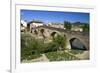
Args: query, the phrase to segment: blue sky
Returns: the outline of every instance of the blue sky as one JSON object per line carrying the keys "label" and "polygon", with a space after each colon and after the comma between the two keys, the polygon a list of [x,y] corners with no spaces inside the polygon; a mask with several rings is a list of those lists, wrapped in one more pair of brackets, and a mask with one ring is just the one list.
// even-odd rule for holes
{"label": "blue sky", "polygon": [[63,23],[66,19],[66,21],[70,21],[71,23],[76,22],[89,23],[90,17],[89,13],[75,12],[65,12],[51,11],[46,11],[32,10],[22,10],[20,11],[21,13],[21,20],[24,20],[28,22],[34,20],[32,19],[37,20],[39,20],[45,23],[54,22]]}

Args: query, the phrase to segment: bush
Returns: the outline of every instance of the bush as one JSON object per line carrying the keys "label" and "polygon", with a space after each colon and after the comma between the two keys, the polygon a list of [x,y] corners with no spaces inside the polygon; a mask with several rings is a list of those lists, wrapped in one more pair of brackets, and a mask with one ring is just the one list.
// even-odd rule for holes
{"label": "bush", "polygon": [[85,24],[81,26],[84,32],[89,32],[89,24]]}
{"label": "bush", "polygon": [[50,52],[57,51],[58,47],[59,49],[59,44],[52,42],[48,44],[47,45],[47,46],[45,50],[44,49],[44,53]]}
{"label": "bush", "polygon": [[30,57],[36,55],[34,56],[38,55],[36,56],[40,55],[41,49],[43,48],[43,44],[42,40],[35,39],[35,38],[31,36],[26,34],[27,35],[23,34],[21,36],[21,60],[26,59],[30,59],[28,58],[33,59],[33,57]]}
{"label": "bush", "polygon": [[70,22],[66,21],[64,21],[64,28],[69,29],[67,30],[71,30],[72,26]]}
{"label": "bush", "polygon": [[58,35],[54,38],[53,42],[57,44],[59,46],[58,49],[62,48],[60,49],[64,50],[65,49],[67,44],[67,40],[66,35],[62,36],[64,35]]}
{"label": "bush", "polygon": [[37,39],[31,36],[32,35],[22,34],[21,37],[21,60],[25,59],[29,59],[27,60],[39,57],[42,53],[54,52],[55,51],[59,50],[59,48],[65,49],[66,45],[66,36],[58,35],[54,38],[52,42],[48,43],[44,43],[42,39]]}
{"label": "bush", "polygon": [[77,54],[81,54],[85,51],[81,50],[70,50],[69,52],[76,55]]}
{"label": "bush", "polygon": [[[57,51],[58,50],[64,50],[66,47],[67,43],[66,39],[67,40],[66,36],[64,35],[65,36],[59,35],[57,35],[53,40],[52,42],[45,44],[43,45],[47,47],[43,48],[46,49],[44,51],[45,53],[50,52]],[[61,48],[62,49],[60,49],[60,48]]]}
{"label": "bush", "polygon": [[56,51],[58,52],[50,52],[46,53],[47,58],[51,61],[65,61],[76,60],[80,60],[80,59],[66,52],[60,51]]}

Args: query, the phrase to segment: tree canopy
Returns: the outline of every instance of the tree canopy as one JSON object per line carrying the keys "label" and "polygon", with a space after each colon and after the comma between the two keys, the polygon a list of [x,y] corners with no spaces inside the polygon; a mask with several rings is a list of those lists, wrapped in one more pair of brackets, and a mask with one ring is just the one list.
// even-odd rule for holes
{"label": "tree canopy", "polygon": [[71,28],[71,23],[67,21],[64,21],[64,28],[68,29],[69,31]]}

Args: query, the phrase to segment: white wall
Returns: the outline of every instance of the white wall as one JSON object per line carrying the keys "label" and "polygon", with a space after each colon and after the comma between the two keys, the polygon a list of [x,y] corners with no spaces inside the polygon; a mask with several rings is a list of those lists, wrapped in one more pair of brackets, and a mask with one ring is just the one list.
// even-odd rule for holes
{"label": "white wall", "polygon": [[[42,73],[100,73],[100,45],[99,47],[100,43],[99,45],[100,41],[100,4],[99,0],[38,0],[34,0],[34,2],[40,2],[38,3],[42,2],[41,3],[44,1],[44,3],[51,3],[55,4],[56,3],[60,3],[60,4],[64,2],[65,3],[76,4],[80,4],[81,6],[81,4],[96,5],[96,18],[93,20],[97,23],[95,24],[96,26],[96,31],[95,29],[96,35],[96,39],[95,37],[96,43],[96,49],[95,47],[96,51],[96,55],[97,65],[94,67],[78,68],[71,68],[62,70],[58,69],[60,70],[50,70],[52,71],[46,70],[41,72],[41,71],[40,72],[38,71],[40,73],[44,72]],[[0,0],[0,10],[1,8],[0,15],[0,73],[8,73],[8,71],[10,66],[9,62],[10,64],[10,1],[8,0]],[[21,0],[24,1],[30,1],[28,0]]]}

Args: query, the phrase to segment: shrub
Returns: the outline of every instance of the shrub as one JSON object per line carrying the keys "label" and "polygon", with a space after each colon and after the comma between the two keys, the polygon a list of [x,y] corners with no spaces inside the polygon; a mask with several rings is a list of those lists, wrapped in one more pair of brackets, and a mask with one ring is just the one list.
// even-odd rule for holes
{"label": "shrub", "polygon": [[71,24],[70,22],[66,21],[64,21],[64,28],[65,28],[69,30],[71,30],[72,25]]}
{"label": "shrub", "polygon": [[58,35],[54,38],[53,42],[55,43],[59,46],[59,50],[61,47],[61,49],[65,49],[67,44],[67,40],[66,35],[62,36],[64,35]]}
{"label": "shrub", "polygon": [[70,50],[69,52],[76,55],[77,54],[81,54],[85,51],[81,50]]}
{"label": "shrub", "polygon": [[66,45],[66,36],[58,35],[54,38],[52,42],[48,43],[44,43],[42,39],[37,39],[31,36],[32,35],[22,34],[21,37],[21,60],[26,59],[31,59],[35,58],[39,56],[43,53],[53,52],[59,50],[59,48],[64,49],[65,49]]}
{"label": "shrub", "polygon": [[58,47],[59,49],[59,44],[52,42],[48,44],[47,45],[47,46],[44,52],[47,53],[48,52],[57,51]]}
{"label": "shrub", "polygon": [[21,60],[26,59],[30,59],[28,58],[32,59],[30,58],[34,59],[30,56],[37,55],[38,57],[38,54],[39,56],[42,48],[43,48],[43,44],[42,40],[35,39],[35,38],[31,36],[26,34],[22,34],[21,37]]}
{"label": "shrub", "polygon": [[80,60],[80,59],[66,52],[60,51],[56,51],[58,52],[50,52],[46,53],[47,58],[51,61],[65,61],[76,60]]}

